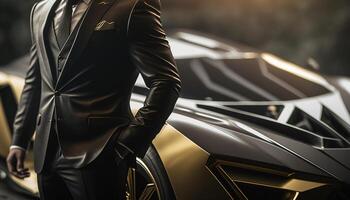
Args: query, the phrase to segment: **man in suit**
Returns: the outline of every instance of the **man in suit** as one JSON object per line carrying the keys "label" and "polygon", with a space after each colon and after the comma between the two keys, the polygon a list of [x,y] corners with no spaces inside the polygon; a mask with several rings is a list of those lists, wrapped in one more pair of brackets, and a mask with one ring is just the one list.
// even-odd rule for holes
{"label": "man in suit", "polygon": [[[30,176],[23,163],[28,145],[35,131],[34,150],[34,165],[38,178],[40,197],[45,200],[67,199],[123,199],[125,195],[125,184],[128,168],[135,163],[135,156],[143,157],[155,136],[160,130],[173,109],[181,89],[180,77],[160,20],[160,0],[42,0],[33,6],[30,18],[30,23],[32,43],[29,66],[15,119],[13,140],[7,160],[9,171],[20,179]],[[149,91],[142,108],[138,110],[135,116],[131,112],[129,102],[133,86],[140,73]]]}

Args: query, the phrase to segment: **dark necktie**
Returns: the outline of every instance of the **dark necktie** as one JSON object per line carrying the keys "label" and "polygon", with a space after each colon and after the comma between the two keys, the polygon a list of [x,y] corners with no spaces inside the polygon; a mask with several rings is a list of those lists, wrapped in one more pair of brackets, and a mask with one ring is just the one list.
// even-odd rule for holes
{"label": "dark necktie", "polygon": [[57,33],[57,37],[59,44],[60,48],[62,48],[68,38],[70,34],[71,23],[72,13],[72,6],[77,3],[77,0],[61,0],[64,1],[63,5],[64,5],[61,18],[59,21],[59,23]]}

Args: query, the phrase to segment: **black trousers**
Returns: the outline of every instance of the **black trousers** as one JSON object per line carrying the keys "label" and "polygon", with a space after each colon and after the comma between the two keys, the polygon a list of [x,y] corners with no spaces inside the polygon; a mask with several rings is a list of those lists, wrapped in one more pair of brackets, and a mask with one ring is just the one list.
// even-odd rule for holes
{"label": "black trousers", "polygon": [[114,159],[116,155],[109,143],[97,158],[86,166],[78,169],[69,167],[67,164],[61,164],[58,161],[61,154],[61,150],[58,144],[56,132],[53,127],[50,136],[48,149],[43,171],[37,175],[38,186],[41,200],[114,200],[125,199],[126,195],[126,182],[129,165],[124,160],[117,163]]}

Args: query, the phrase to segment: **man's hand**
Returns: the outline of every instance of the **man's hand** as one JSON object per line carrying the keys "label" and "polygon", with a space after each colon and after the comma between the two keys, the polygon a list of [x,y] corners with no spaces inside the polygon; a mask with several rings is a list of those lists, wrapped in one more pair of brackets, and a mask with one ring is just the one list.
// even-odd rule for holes
{"label": "man's hand", "polygon": [[29,170],[28,168],[24,168],[24,162],[26,153],[24,150],[17,148],[12,148],[14,149],[10,149],[10,151],[7,157],[7,166],[10,173],[16,177],[22,179],[26,178],[30,176]]}

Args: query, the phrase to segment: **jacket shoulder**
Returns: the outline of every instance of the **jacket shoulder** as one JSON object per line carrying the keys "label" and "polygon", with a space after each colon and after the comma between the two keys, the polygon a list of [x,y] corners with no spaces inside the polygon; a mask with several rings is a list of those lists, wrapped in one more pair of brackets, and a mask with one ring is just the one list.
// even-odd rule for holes
{"label": "jacket shoulder", "polygon": [[125,37],[125,34],[126,36],[129,19],[131,15],[133,8],[134,10],[135,4],[140,0],[117,0],[109,10],[104,16],[105,19],[114,20],[118,24],[121,25],[117,28],[120,30]]}
{"label": "jacket shoulder", "polygon": [[[130,29],[134,28],[134,26],[147,27],[151,27],[156,23],[160,23],[161,8],[161,4],[160,0],[134,0],[135,2],[133,6],[128,19],[127,28],[127,35],[130,35]],[[130,22],[134,19],[134,23]]]}
{"label": "jacket shoulder", "polygon": [[36,13],[37,12],[41,10],[42,10],[42,9],[46,3],[47,3],[51,1],[55,1],[53,0],[43,0],[35,2],[32,8],[32,12]]}

